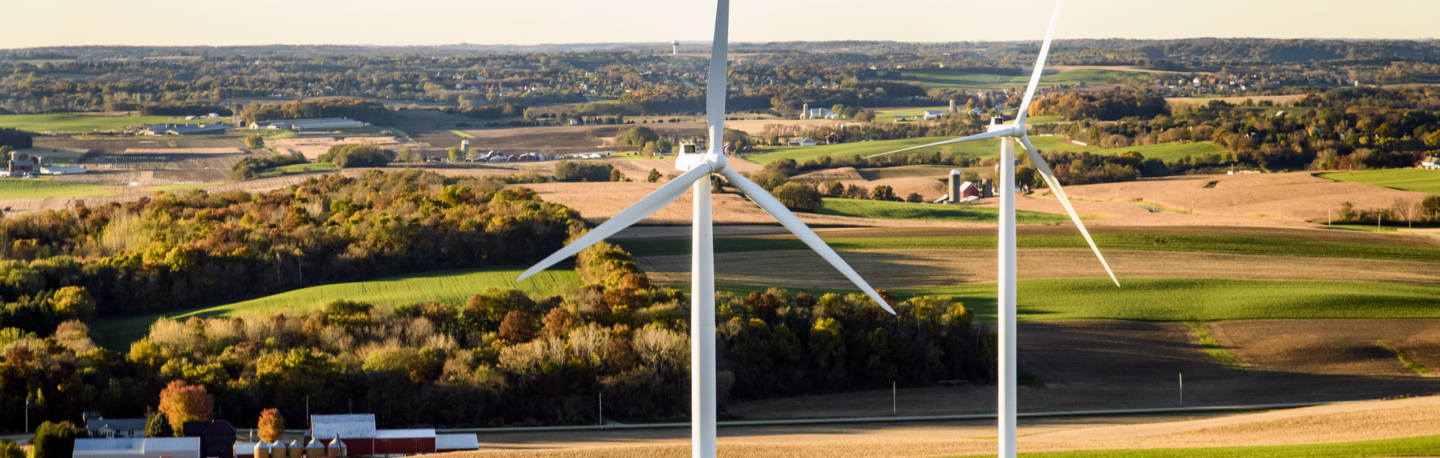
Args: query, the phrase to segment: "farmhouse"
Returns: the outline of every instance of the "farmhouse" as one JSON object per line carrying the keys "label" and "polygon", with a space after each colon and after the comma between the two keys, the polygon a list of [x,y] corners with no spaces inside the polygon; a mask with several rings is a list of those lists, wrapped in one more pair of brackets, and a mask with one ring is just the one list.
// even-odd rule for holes
{"label": "farmhouse", "polygon": [[370,124],[346,118],[318,118],[316,119],[305,119],[283,120],[260,122],[252,122],[249,126],[250,129],[287,129],[292,130],[321,129],[366,126]]}
{"label": "farmhouse", "polygon": [[71,458],[201,458],[200,445],[201,439],[196,437],[151,438],[76,439]]}
{"label": "farmhouse", "polygon": [[216,134],[223,133],[235,126],[224,123],[200,123],[198,124],[162,124],[149,126],[139,132],[142,134],[155,136],[170,135],[189,135]]}
{"label": "farmhouse", "polygon": [[1429,169],[1440,170],[1440,156],[1428,156],[1420,163],[1418,167],[1424,169]]}
{"label": "farmhouse", "polygon": [[143,418],[119,418],[115,419],[95,418],[87,418],[86,423],[86,430],[91,438],[129,438],[142,437],[147,420]]}

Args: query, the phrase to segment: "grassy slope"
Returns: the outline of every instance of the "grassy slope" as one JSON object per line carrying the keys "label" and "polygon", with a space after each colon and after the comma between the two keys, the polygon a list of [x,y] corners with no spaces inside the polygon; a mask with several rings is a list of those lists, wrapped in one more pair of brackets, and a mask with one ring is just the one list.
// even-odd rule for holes
{"label": "grassy slope", "polygon": [[1381,170],[1321,174],[1320,177],[1343,182],[1357,182],[1373,184],[1393,189],[1428,193],[1433,194],[1440,194],[1440,170],[1408,169],[1387,169]]}
{"label": "grassy slope", "polygon": [[168,185],[151,187],[150,189],[156,191],[171,191],[171,192],[202,188],[227,183],[225,182],[209,182],[207,183],[192,183]]}
{"label": "grassy slope", "polygon": [[59,197],[79,197],[109,195],[116,195],[109,187],[94,185],[52,181],[48,178],[22,179],[10,179],[0,179],[0,199],[25,199]]}
{"label": "grassy slope", "polygon": [[1164,449],[1102,450],[1084,451],[1035,453],[1023,453],[1019,456],[1035,458],[1327,458],[1401,457],[1440,456],[1440,436],[1423,436],[1418,437],[1369,441],[1293,445]]}
{"label": "grassy slope", "polygon": [[[1145,158],[1157,158],[1169,162],[1191,155],[1195,156],[1224,153],[1229,151],[1216,146],[1212,142],[1184,143],[1166,143],[1154,145],[1147,145],[1105,149],[1093,152],[1099,155],[1112,155],[1127,151],[1134,151],[1143,154]],[[1037,148],[1045,149],[1037,145]]]}
{"label": "grassy slope", "polygon": [[[1281,256],[1371,259],[1435,262],[1440,259],[1440,249],[1432,248],[1305,240],[1284,238],[1207,235],[1142,234],[1094,234],[1095,243],[1103,250],[1172,251]],[[831,238],[824,240],[834,249],[844,251],[898,249],[995,249],[998,238],[991,236],[955,236],[957,237]],[[715,253],[809,249],[796,239],[722,237],[715,240]],[[684,255],[690,252],[689,239],[665,239],[661,240],[623,241],[617,242],[635,256]],[[1080,235],[1021,235],[1017,241],[1020,249],[1088,249]]]}
{"label": "grassy slope", "polygon": [[[819,214],[881,219],[964,222],[983,222],[996,221],[999,209],[990,207],[938,205],[929,204],[829,198],[825,198]],[[1052,224],[1070,220],[1068,216],[1055,214],[1027,211],[1017,211],[1017,222],[1024,224]]]}
{"label": "grassy slope", "polygon": [[36,115],[8,115],[0,116],[0,127],[9,127],[36,132],[56,131],[85,132],[96,130],[122,130],[127,127],[148,124],[180,124],[225,121],[229,123],[228,119],[208,119],[186,120],[182,118],[172,119],[168,116],[146,116],[134,115],[109,117],[105,116],[91,116],[72,114],[38,114]]}
{"label": "grassy slope", "polygon": [[[1123,278],[1119,289],[1108,279],[1047,279],[1021,280],[1018,285],[1019,320],[1044,321],[1101,319],[1184,322],[1268,319],[1395,319],[1440,318],[1440,308],[1434,307],[1435,297],[1440,297],[1440,287],[1353,282],[1220,280],[1214,279],[1165,279]],[[996,284],[976,284],[962,286],[889,291],[900,299],[921,296],[950,296],[962,302],[988,323],[995,317]],[[735,292],[742,295],[776,285],[728,285],[717,286],[718,290]],[[816,296],[830,292],[854,293],[859,291],[832,291],[802,288],[785,288],[794,293],[803,291]],[[666,285],[684,291],[689,285]]]}
{"label": "grassy slope", "polygon": [[367,281],[316,286],[247,301],[212,307],[135,317],[98,320],[90,327],[101,334],[100,345],[116,350],[127,350],[130,342],[137,340],[148,333],[148,325],[164,315],[178,320],[193,317],[238,316],[288,308],[297,312],[316,309],[329,302],[339,299],[361,301],[388,307],[409,303],[432,301],[459,306],[466,304],[471,296],[491,287],[520,289],[531,295],[550,295],[555,286],[562,283],[579,285],[579,277],[571,270],[547,270],[523,282],[515,282],[522,270],[479,269],[446,271],[399,276]]}

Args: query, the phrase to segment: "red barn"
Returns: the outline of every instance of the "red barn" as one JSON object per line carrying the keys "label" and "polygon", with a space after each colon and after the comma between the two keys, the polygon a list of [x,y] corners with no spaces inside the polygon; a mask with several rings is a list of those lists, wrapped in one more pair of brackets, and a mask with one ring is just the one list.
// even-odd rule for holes
{"label": "red barn", "polygon": [[414,429],[376,430],[374,414],[355,414],[351,415],[311,415],[311,435],[327,445],[338,437],[347,447],[347,455],[353,456],[364,455],[411,455],[436,453],[436,435],[434,429]]}
{"label": "red barn", "polygon": [[395,430],[377,430],[374,442],[374,455],[403,455],[432,454],[436,452],[436,435],[434,429],[399,429]]}

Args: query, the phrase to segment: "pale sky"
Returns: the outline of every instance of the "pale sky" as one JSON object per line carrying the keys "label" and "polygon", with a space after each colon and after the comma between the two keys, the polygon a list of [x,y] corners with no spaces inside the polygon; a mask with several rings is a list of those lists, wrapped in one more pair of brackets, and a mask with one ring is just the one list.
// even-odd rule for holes
{"label": "pale sky", "polygon": [[[116,0],[6,0],[0,10],[8,21],[0,36],[0,48],[70,45],[193,45],[360,44],[382,45],[507,44],[697,41],[710,41],[715,4],[707,0],[641,0],[619,1],[573,0],[355,0],[233,1],[187,0],[160,2],[132,2]],[[1056,38],[1142,38],[1149,39],[1210,37],[1325,38],[1424,38],[1440,35],[1440,0],[1071,0],[1066,3]],[[887,40],[921,42],[1002,40],[1039,40],[1055,0],[828,0],[818,1],[732,0],[731,42],[859,40]],[[1001,19],[1014,12],[1013,20]]]}

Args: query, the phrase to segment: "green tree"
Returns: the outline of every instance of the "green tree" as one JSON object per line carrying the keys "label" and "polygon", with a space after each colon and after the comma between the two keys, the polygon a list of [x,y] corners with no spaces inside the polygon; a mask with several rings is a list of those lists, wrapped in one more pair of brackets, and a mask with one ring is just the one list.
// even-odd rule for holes
{"label": "green tree", "polygon": [[854,120],[858,122],[872,122],[874,119],[874,112],[869,110],[862,110],[854,115]]}
{"label": "green tree", "polygon": [[462,153],[459,147],[452,147],[447,150],[448,158],[451,163],[457,163],[462,162],[464,158]]}
{"label": "green tree", "polygon": [[773,193],[777,200],[790,209],[794,211],[813,212],[817,211],[821,205],[821,198],[818,191],[813,187],[807,184],[799,182],[789,182],[777,188]]}
{"label": "green tree", "polygon": [[833,181],[828,184],[826,191],[826,195],[829,197],[843,197],[845,194],[845,186],[838,181]]}
{"label": "green tree", "polygon": [[654,183],[658,181],[661,177],[660,171],[659,173],[657,169],[652,169],[647,176],[646,181],[650,183]]}
{"label": "green tree", "polygon": [[57,423],[46,421],[37,428],[32,444],[32,458],[69,458],[73,455],[74,442],[78,435],[78,430],[69,422]]}
{"label": "green tree", "polygon": [[624,174],[617,169],[612,168],[610,173],[609,180],[611,182],[623,182],[627,180]]}
{"label": "green tree", "polygon": [[49,301],[58,318],[65,320],[73,319],[87,322],[94,318],[96,302],[84,287],[66,286],[55,291]]}
{"label": "green tree", "polygon": [[245,144],[248,149],[261,149],[265,147],[265,142],[263,137],[257,134],[249,134],[245,139]]}
{"label": "green tree", "polygon": [[144,432],[145,437],[169,437],[174,435],[173,431],[168,420],[163,412],[156,411],[150,414],[147,420]]}
{"label": "green tree", "polygon": [[646,144],[660,140],[659,134],[649,127],[643,126],[636,126],[629,129],[618,137],[621,146],[629,146],[637,148],[643,148]]}
{"label": "green tree", "polygon": [[885,185],[877,185],[874,189],[871,195],[873,200],[882,201],[891,201],[896,200],[896,197],[891,186]]}
{"label": "green tree", "polygon": [[773,193],[775,189],[789,183],[789,177],[778,169],[768,167],[758,172],[752,174],[749,178],[766,190]]}

